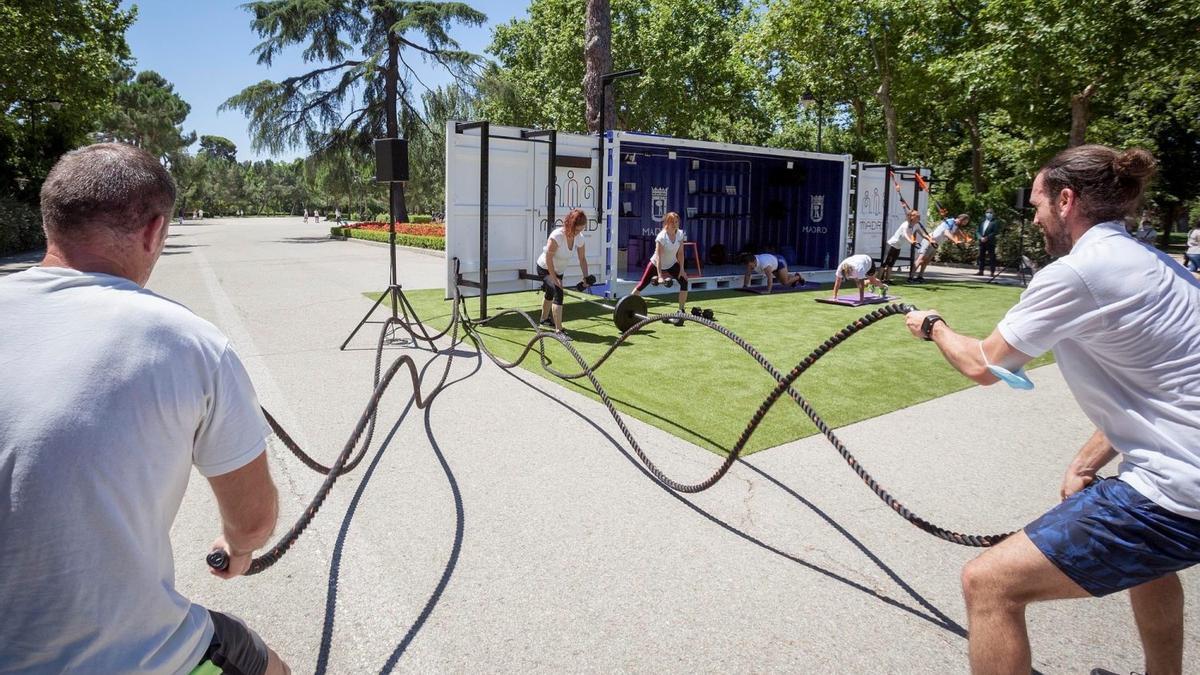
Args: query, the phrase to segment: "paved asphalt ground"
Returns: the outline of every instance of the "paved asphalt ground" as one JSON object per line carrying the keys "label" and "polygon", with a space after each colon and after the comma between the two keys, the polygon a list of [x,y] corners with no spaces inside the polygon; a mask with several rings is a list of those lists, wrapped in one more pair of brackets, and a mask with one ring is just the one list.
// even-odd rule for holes
{"label": "paved asphalt ground", "polygon": [[[381,407],[379,441],[356,471],[340,479],[309,530],[276,566],[259,576],[224,582],[208,575],[202,559],[219,528],[215,505],[204,479],[195,474],[173,530],[178,585],[197,602],[242,616],[300,672],[362,673],[389,668],[413,672],[689,672],[958,673],[967,671],[966,617],[959,589],[959,570],[977,551],[942,542],[913,528],[876,499],[821,436],[754,454],[710,491],[687,497],[667,492],[644,474],[603,406],[526,372],[507,373],[478,358],[469,342],[456,350],[448,388],[425,411],[407,406],[408,377],[400,376]],[[175,227],[149,286],[216,323],[232,338],[257,387],[262,402],[310,453],[328,464],[342,447],[370,394],[375,334],[361,334],[346,353],[336,348],[371,304],[361,294],[387,285],[386,248],[325,239],[326,227],[293,219],[207,220]],[[976,388],[838,430],[844,441],[874,475],[917,514],[958,532],[995,533],[1019,527],[1055,503],[1063,468],[1091,430],[1054,366],[1034,371],[1034,392]],[[1035,667],[1044,674],[1141,671],[1140,648],[1125,595],[1102,599],[1044,604],[1029,609]],[[680,480],[696,481],[718,465],[717,457],[630,418],[626,421],[653,458]],[[273,439],[270,452],[282,503],[281,532],[291,525],[322,480]],[[407,288],[440,287],[445,269],[439,255],[400,252],[400,282]],[[1198,669],[1200,574],[1183,574],[1189,596],[1186,671]],[[881,371],[875,386],[903,386],[902,369]],[[429,365],[428,388],[446,363],[444,355]],[[425,364],[431,353],[397,347],[387,357],[409,352]]]}

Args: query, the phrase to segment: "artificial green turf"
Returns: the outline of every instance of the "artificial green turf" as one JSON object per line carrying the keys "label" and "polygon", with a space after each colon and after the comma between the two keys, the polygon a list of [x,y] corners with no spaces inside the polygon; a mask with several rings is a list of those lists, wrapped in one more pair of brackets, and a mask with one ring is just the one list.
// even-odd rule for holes
{"label": "artificial green turf", "polygon": [[[681,327],[652,323],[618,349],[596,374],[618,409],[693,443],[720,453],[729,450],[775,382],[751,357],[722,335],[690,322]],[[933,344],[913,338],[898,315],[873,324],[822,358],[799,379],[796,387],[831,426],[838,427],[910,406],[974,385],[946,363]],[[814,298],[830,295],[829,289],[764,296],[725,291],[692,294],[687,305],[713,309],[719,322],[759,349],[780,371],[787,372],[827,338],[874,308],[853,308],[814,302]],[[892,293],[921,309],[937,309],[955,330],[978,337],[988,334],[1021,293],[1019,288],[967,282],[930,283],[919,286],[894,286]],[[581,355],[591,363],[598,359],[619,334],[608,310],[570,297],[564,308],[564,325]],[[815,427],[798,407],[786,397],[778,401],[746,447],[749,453],[817,433]],[[488,349],[503,359],[515,359],[534,332],[520,317],[507,317],[482,330]],[[440,290],[406,291],[420,319],[438,330],[446,325],[451,309]],[[489,316],[513,307],[538,313],[541,294],[524,292],[489,296]],[[526,369],[597,399],[587,379],[562,380],[542,370],[535,351],[522,364]],[[555,341],[547,341],[547,354],[557,369],[575,371],[574,359]],[[648,298],[650,312],[675,311],[675,294]],[[467,302],[472,316],[479,316],[476,298]],[[1049,354],[1036,360],[1030,367],[1051,362]]]}

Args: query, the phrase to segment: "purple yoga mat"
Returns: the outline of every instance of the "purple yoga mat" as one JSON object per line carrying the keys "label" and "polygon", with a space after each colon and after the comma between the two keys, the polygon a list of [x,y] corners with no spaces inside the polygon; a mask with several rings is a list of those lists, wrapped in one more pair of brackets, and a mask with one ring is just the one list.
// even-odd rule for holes
{"label": "purple yoga mat", "polygon": [[[818,283],[809,281],[794,287],[791,287],[779,284],[775,284],[772,289],[772,294],[799,291],[804,291],[817,289],[822,285]],[[740,287],[735,290],[756,294],[766,294],[767,287],[765,286]]]}
{"label": "purple yoga mat", "polygon": [[857,292],[851,295],[842,295],[836,299],[832,297],[820,298],[815,299],[817,302],[847,306],[856,307],[868,304],[875,304],[884,303],[899,299],[897,296],[880,296],[870,293],[866,293],[864,301],[859,301]]}

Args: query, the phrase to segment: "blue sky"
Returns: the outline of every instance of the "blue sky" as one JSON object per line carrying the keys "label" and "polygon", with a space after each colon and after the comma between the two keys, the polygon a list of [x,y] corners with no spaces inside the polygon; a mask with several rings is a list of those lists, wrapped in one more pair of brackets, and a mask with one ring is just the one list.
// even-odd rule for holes
{"label": "blue sky", "polygon": [[[278,80],[314,68],[300,57],[300,49],[294,49],[276,59],[272,67],[258,65],[251,51],[260,40],[250,27],[251,15],[237,2],[218,0],[142,0],[123,4],[138,6],[138,19],[126,35],[135,62],[135,70],[155,70],[175,85],[176,90],[192,107],[184,126],[185,131],[224,136],[237,143],[239,160],[266,158],[252,150],[245,117],[240,112],[217,112],[218,105],[245,87],[265,79]],[[525,4],[498,0],[468,0],[468,4],[489,16],[484,27],[456,27],[451,32],[469,52],[482,53],[490,42],[492,26],[525,14]],[[438,69],[425,65],[413,65],[424,82],[432,87],[448,83],[450,78]],[[302,148],[277,156],[283,160],[306,154]]]}

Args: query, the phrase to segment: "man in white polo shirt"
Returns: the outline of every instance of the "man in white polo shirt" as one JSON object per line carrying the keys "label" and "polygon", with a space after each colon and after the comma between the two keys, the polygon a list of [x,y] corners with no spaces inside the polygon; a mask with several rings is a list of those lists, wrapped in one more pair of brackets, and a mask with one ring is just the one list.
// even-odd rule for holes
{"label": "man in white polo shirt", "polygon": [[[1031,386],[1021,367],[1050,349],[1078,403],[1097,428],[1069,466],[1061,488],[1062,503],[965,567],[962,578],[970,625],[970,659],[975,673],[1029,672],[1031,657],[1024,619],[1025,606],[1036,601],[1106,595],[1128,589],[1145,656],[1145,671],[1154,674],[1182,673],[1183,593],[1176,572],[1200,561],[1200,303],[1200,284],[1160,251],[1143,246],[1125,232],[1122,218],[1135,208],[1154,169],[1154,158],[1139,148],[1123,152],[1092,144],[1064,150],[1043,167],[1035,179],[1031,202],[1044,232],[1047,253],[1060,258],[1039,272],[993,333],[983,341],[955,333],[936,312],[912,312],[906,320],[913,334],[934,341],[950,364],[978,383],[990,384],[1002,379],[1016,386]],[[1121,459],[1117,478],[1097,482],[1096,473],[1118,455]]]}

